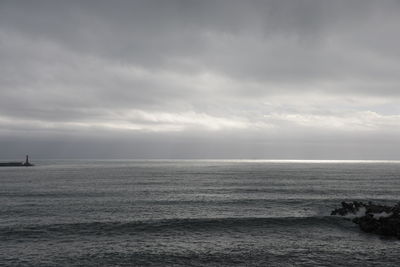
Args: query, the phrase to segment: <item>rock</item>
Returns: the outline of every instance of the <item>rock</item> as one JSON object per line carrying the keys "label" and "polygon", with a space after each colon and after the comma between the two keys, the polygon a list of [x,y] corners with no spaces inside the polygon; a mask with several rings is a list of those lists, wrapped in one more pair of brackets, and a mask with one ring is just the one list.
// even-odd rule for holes
{"label": "rock", "polygon": [[331,215],[348,216],[355,216],[352,220],[354,223],[358,224],[361,230],[368,233],[373,233],[388,236],[392,236],[400,238],[400,203],[399,203],[392,207],[389,206],[373,204],[372,202],[364,203],[355,201],[350,203],[342,202],[341,207],[336,209],[331,212]]}

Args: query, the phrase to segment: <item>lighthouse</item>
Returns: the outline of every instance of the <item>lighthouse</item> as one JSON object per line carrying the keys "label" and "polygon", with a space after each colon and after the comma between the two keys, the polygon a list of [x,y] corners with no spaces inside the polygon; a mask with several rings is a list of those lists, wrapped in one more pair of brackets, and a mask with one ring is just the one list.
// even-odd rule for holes
{"label": "lighthouse", "polygon": [[23,165],[26,166],[32,166],[34,165],[29,162],[29,157],[30,156],[26,155],[26,159]]}

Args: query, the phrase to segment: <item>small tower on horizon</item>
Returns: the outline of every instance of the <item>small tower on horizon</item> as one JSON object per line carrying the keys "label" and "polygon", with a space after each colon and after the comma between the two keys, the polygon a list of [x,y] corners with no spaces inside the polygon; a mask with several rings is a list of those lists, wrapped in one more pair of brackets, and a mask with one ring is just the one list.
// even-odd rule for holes
{"label": "small tower on horizon", "polygon": [[23,162],[23,166],[35,166],[29,162],[29,155],[26,155],[26,159],[24,163]]}

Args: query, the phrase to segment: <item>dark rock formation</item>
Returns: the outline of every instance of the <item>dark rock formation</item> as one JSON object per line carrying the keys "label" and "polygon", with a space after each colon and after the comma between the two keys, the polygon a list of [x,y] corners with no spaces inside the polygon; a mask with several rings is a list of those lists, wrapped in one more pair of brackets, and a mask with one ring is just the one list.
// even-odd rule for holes
{"label": "dark rock formation", "polygon": [[400,203],[399,203],[392,207],[391,206],[379,205],[368,202],[367,204],[357,201],[348,203],[344,202],[341,203],[342,207],[336,209],[331,212],[331,215],[350,216],[355,217],[351,220],[355,223],[358,224],[361,230],[365,232],[372,233],[400,238]]}

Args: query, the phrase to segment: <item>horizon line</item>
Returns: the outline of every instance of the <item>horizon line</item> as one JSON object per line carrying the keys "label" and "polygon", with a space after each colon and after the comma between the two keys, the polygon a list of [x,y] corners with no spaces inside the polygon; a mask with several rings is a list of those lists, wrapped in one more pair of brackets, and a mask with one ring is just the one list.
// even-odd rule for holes
{"label": "horizon line", "polygon": [[[368,162],[373,163],[396,162],[400,162],[400,159],[259,159],[237,158],[230,159],[216,158],[154,158],[37,158],[33,157],[33,160],[40,160],[38,161],[47,160],[72,160],[81,161],[85,160],[106,161],[210,161],[233,162],[275,162],[277,163],[282,162],[307,163],[319,163],[317,162],[326,163],[357,163]],[[4,158],[5,161],[10,159],[8,158]],[[3,160],[2,157],[0,160]]]}

